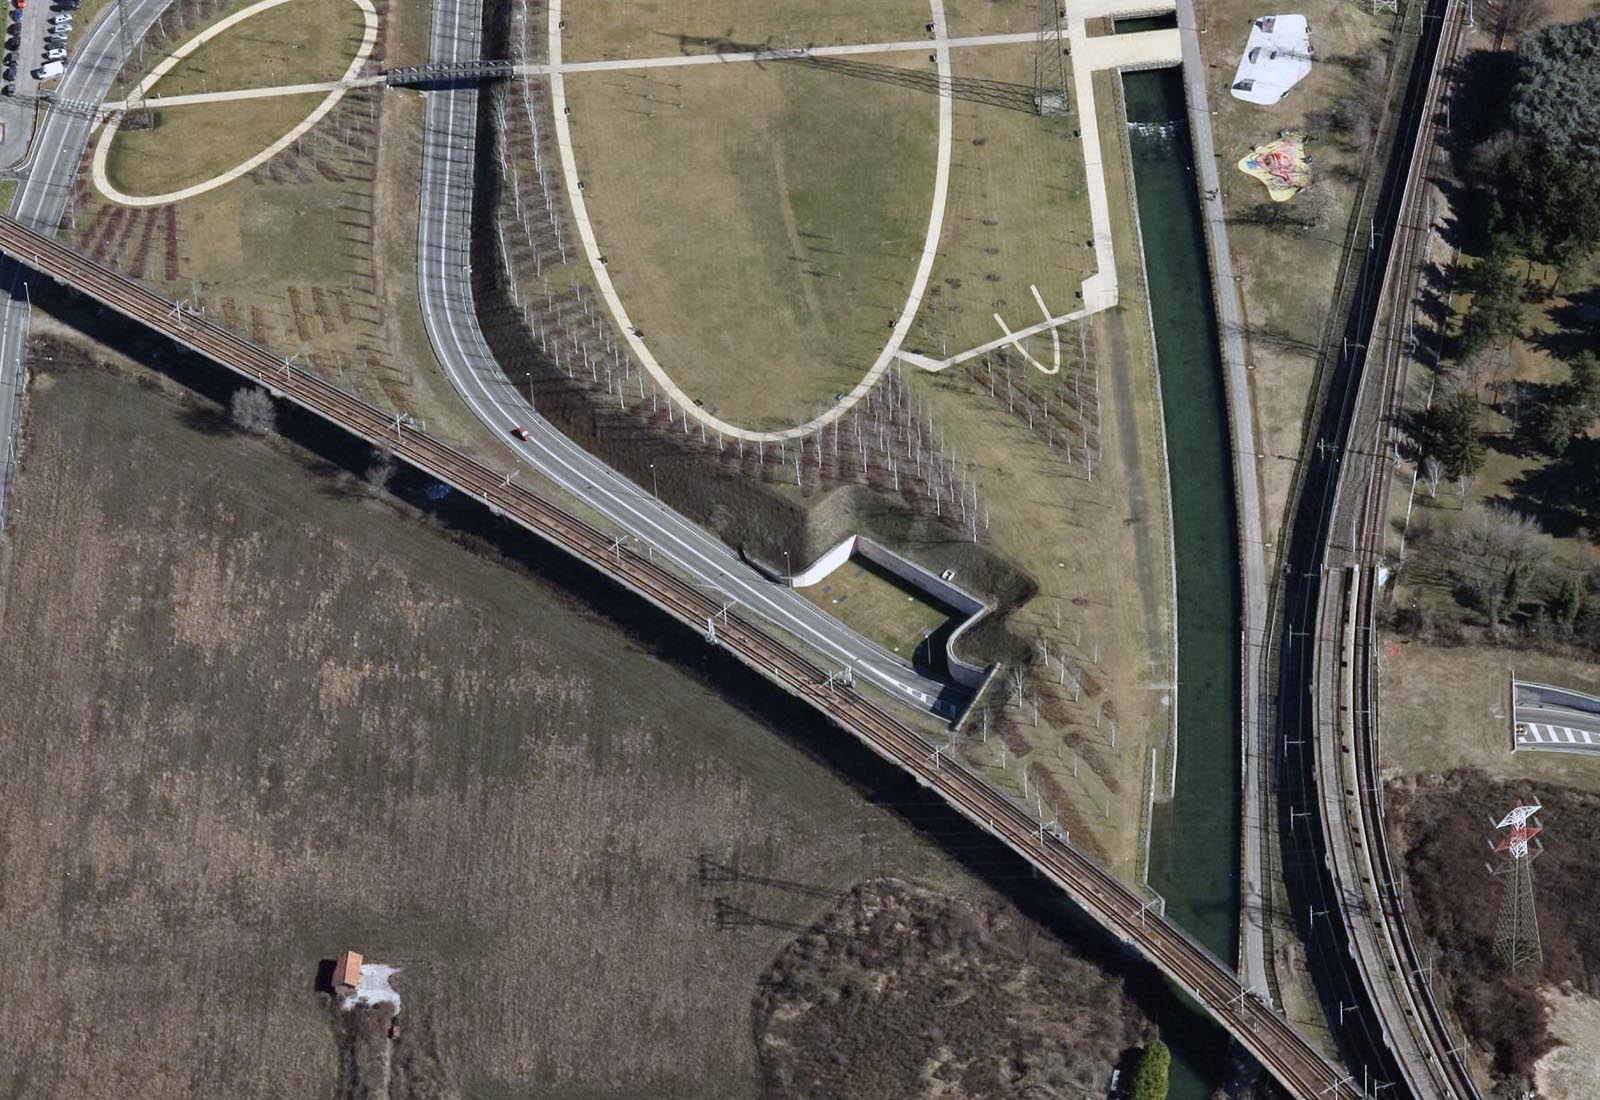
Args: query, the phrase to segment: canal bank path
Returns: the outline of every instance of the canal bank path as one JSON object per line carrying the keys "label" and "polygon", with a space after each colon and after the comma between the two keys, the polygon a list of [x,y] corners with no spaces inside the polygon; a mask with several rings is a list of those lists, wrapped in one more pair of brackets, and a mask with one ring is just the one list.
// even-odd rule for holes
{"label": "canal bank path", "polygon": [[1242,592],[1241,627],[1241,801],[1240,966],[1244,983],[1270,999],[1266,953],[1265,830],[1271,824],[1264,810],[1266,771],[1271,764],[1270,742],[1265,720],[1262,680],[1267,601],[1255,440],[1237,280],[1231,262],[1217,166],[1219,159],[1212,129],[1206,78],[1193,0],[1176,0],[1183,74],[1196,153],[1197,179],[1213,277],[1234,468]]}

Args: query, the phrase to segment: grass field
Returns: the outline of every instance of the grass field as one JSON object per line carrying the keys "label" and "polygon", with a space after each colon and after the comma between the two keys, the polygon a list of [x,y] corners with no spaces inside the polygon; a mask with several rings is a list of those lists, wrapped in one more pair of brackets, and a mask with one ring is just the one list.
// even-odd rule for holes
{"label": "grass field", "polygon": [[1029,33],[1038,30],[1039,6],[1034,0],[949,0],[944,5],[949,32],[952,37],[960,37],[988,34]]}
{"label": "grass field", "polygon": [[[359,47],[364,27],[361,9],[347,0],[289,0],[237,24],[198,48],[170,70],[147,94],[156,97],[335,80],[342,76]],[[256,0],[240,0],[219,10],[220,19],[251,5]],[[147,54],[150,70],[165,57]]]}
{"label": "grass field", "polygon": [[287,133],[325,97],[320,93],[221,103],[190,105],[149,112],[153,124],[147,129],[119,129],[107,155],[107,175],[119,190],[136,197],[165,194],[207,180],[244,162]]}
{"label": "grass field", "polygon": [[[724,419],[748,428],[786,427],[817,415],[858,382],[877,355],[905,304],[927,226],[935,161],[937,97],[917,89],[790,65],[739,65],[706,69],[577,74],[568,79],[576,159],[600,248],[622,301],[663,367],[685,391]],[[861,66],[927,68],[926,57],[852,57]]]}
{"label": "grass field", "polygon": [[594,60],[715,52],[715,42],[723,41],[745,47],[817,45],[914,40],[922,36],[930,12],[924,0],[890,0],[866,5],[850,0],[810,0],[789,4],[753,4],[739,0],[592,0],[564,4],[563,56],[566,61]]}
{"label": "grass field", "polygon": [[[1136,247],[1117,249],[1124,307],[1091,319],[1088,344],[1101,389],[1100,454],[1092,483],[1081,463],[1069,465],[1062,450],[1011,409],[1006,393],[959,369],[915,377],[914,382],[955,451],[973,464],[989,518],[990,546],[1027,575],[1038,590],[1010,615],[1007,624],[1032,654],[1030,702],[1019,704],[1001,691],[1003,736],[970,746],[970,754],[996,782],[1021,795],[1024,769],[1031,791],[1043,787],[1075,838],[1084,837],[1112,869],[1130,880],[1138,877],[1147,793],[1151,753],[1164,762],[1171,720],[1170,522],[1166,510],[1156,379]],[[1135,241],[1121,147],[1123,125],[1111,75],[1096,77],[1116,240]],[[1015,389],[1062,400],[1076,385],[1068,371],[1052,378],[1018,368],[1011,376]],[[1079,692],[1059,672],[1063,656],[1082,679]],[[1063,334],[1075,354],[1080,333],[1074,327]],[[1029,231],[1014,225],[1008,242]],[[1107,715],[1118,728],[1114,747]]]}
{"label": "grass field", "polygon": [[881,643],[894,652],[909,658],[929,635],[951,622],[955,612],[932,601],[882,569],[862,559],[852,558],[818,584],[798,589],[803,595],[864,635]]}
{"label": "grass field", "polygon": [[337,1046],[311,984],[319,961],[350,945],[398,967],[408,1029],[431,1031],[463,1097],[755,1097],[751,1015],[758,979],[789,940],[852,882],[886,870],[981,898],[987,892],[899,817],[869,803],[816,757],[538,580],[461,548],[293,448],[229,436],[195,400],[175,401],[153,377],[65,369],[60,348],[34,391],[0,626],[18,642],[0,674],[8,702],[0,731],[0,1088],[36,1098],[335,1095]]}
{"label": "grass field", "polygon": [[[500,453],[499,443],[465,409],[433,359],[416,302],[415,253],[422,100],[406,92],[354,91],[310,134],[250,176],[171,207],[133,212],[106,203],[81,176],[66,231],[75,245],[176,296],[200,303],[211,317],[287,355],[301,355],[309,364],[379,404],[406,411],[478,454]],[[427,9],[379,2],[380,32],[373,62],[393,65],[427,56]],[[144,69],[201,25],[197,18],[170,25],[171,39],[146,51]],[[303,115],[310,101],[301,104],[274,137]],[[185,157],[210,155],[204,145],[184,151]],[[174,109],[208,112],[216,107]]]}
{"label": "grass field", "polygon": [[[940,359],[1003,335],[992,315],[999,312],[1012,330],[1040,321],[1042,316],[1029,287],[1036,286],[1053,315],[1078,309],[1081,280],[1094,270],[1082,152],[1077,117],[1050,119],[958,98],[954,105],[952,177],[943,233],[929,291],[906,347]],[[965,49],[952,52],[953,77],[1002,82],[1031,89],[1035,51],[1032,46]],[[1033,351],[1049,362],[1049,339],[1034,338]]]}

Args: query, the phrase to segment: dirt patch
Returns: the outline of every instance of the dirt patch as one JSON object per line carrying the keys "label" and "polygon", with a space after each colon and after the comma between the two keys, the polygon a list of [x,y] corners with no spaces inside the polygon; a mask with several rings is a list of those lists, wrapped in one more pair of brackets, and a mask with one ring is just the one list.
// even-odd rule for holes
{"label": "dirt patch", "polygon": [[[1479,771],[1462,769],[1390,785],[1391,819],[1399,825],[1416,923],[1439,945],[1438,965],[1452,1006],[1472,1044],[1488,1058],[1497,1078],[1525,1081],[1536,1062],[1558,1043],[1545,994],[1558,990],[1594,995],[1600,988],[1600,924],[1591,901],[1600,865],[1600,795],[1559,786],[1493,778]],[[1546,847],[1533,868],[1544,962],[1512,974],[1494,952],[1495,930],[1503,888],[1501,879],[1490,876],[1484,864],[1495,859],[1484,842],[1493,831],[1490,823],[1520,798],[1539,800]]]}
{"label": "dirt patch", "polygon": [[1550,1010],[1550,1030],[1562,1044],[1539,1060],[1533,1074],[1537,1094],[1549,1100],[1586,1100],[1591,1097],[1600,1078],[1600,1000],[1579,994],[1551,994],[1546,1000]]}
{"label": "dirt patch", "polygon": [[849,1098],[991,1098],[1102,1095],[1118,1060],[1152,1035],[1152,1027],[1120,985],[1032,923],[993,905],[949,897],[890,879],[858,886],[808,932],[786,948],[764,979],[756,1010],[756,1032],[766,1096],[771,1100]]}

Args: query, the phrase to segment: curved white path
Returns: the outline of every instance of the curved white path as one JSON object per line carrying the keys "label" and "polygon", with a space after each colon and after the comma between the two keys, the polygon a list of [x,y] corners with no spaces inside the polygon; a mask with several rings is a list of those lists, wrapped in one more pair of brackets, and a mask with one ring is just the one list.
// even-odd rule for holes
{"label": "curved white path", "polygon": [[703,425],[729,438],[757,442],[774,442],[806,436],[835,421],[868,394],[897,357],[921,304],[941,240],[949,185],[953,123],[949,38],[942,0],[929,0],[936,64],[940,83],[936,174],[926,237],[908,298],[886,344],[860,382],[825,413],[803,424],[784,430],[764,432],[741,428],[706,412],[675,383],[637,333],[602,260],[578,178],[567,111],[562,63],[562,0],[548,0],[548,67],[555,127],[565,186],[581,241],[599,291],[635,358],[674,402]]}
{"label": "curved white path", "polygon": [[[181,201],[226,185],[253,171],[277,155],[315,126],[329,113],[354,83],[376,44],[379,17],[371,0],[350,0],[361,10],[364,24],[362,41],[344,75],[309,114],[281,137],[259,153],[231,169],[183,189],[153,196],[134,196],[115,188],[108,177],[107,164],[110,147],[120,127],[120,118],[113,117],[102,130],[95,148],[92,165],[92,178],[95,187],[109,200],[129,207],[151,207]],[[124,102],[138,101],[179,63],[208,41],[238,24],[290,0],[261,0],[203,30],[180,46],[164,59],[137,85]]]}

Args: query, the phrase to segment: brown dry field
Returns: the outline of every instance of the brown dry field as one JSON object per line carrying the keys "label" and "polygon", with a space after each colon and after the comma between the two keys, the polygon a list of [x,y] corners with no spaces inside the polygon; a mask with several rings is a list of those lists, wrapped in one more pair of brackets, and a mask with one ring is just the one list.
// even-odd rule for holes
{"label": "brown dry field", "polygon": [[[756,1091],[751,1011],[759,977],[787,942],[851,883],[885,870],[977,897],[989,893],[904,818],[873,804],[817,757],[717,694],[548,582],[470,551],[295,448],[221,432],[200,401],[143,372],[66,368],[59,362],[35,382],[0,628],[12,640],[0,677],[0,991],[0,1094],[60,1099],[332,1095],[337,1036],[312,987],[318,963],[348,945],[399,968],[406,1015],[436,1036],[442,1060],[468,1096],[743,1097]],[[717,928],[718,894],[742,916]],[[720,882],[702,882],[702,855]]]}

